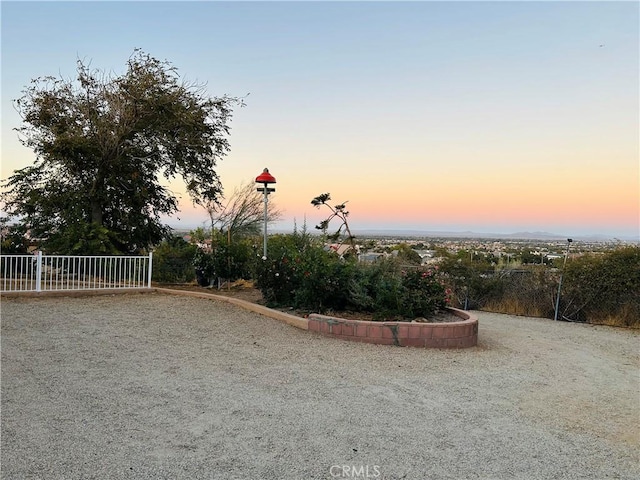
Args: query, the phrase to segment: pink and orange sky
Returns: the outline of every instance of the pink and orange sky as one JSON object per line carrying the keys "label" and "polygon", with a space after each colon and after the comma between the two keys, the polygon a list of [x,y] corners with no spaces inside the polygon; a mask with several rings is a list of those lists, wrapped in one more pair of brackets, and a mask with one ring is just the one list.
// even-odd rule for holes
{"label": "pink and orange sky", "polygon": [[[41,75],[73,76],[76,58],[91,59],[94,67],[119,72],[136,46],[159,58],[171,61],[187,79],[206,83],[210,95],[246,96],[246,107],[235,111],[230,139],[232,150],[217,170],[228,193],[268,167],[277,180],[273,201],[285,212],[277,228],[287,230],[306,222],[311,229],[325,215],[310,205],[311,198],[328,191],[337,204],[348,200],[352,229],[492,232],[545,231],[566,235],[598,234],[635,239],[640,238],[639,6],[637,2],[43,2],[2,2],[2,179],[33,161],[33,153],[19,145],[14,129],[20,121],[11,104],[30,79]],[[191,228],[206,225],[207,215],[184,198],[182,212],[168,222],[177,227]],[[172,183],[173,190],[183,190],[179,182]]]}

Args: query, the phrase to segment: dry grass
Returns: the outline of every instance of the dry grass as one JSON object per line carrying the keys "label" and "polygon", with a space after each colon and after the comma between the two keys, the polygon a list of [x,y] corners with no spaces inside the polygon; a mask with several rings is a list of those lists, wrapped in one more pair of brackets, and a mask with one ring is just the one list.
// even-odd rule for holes
{"label": "dry grass", "polygon": [[[627,328],[640,329],[640,315],[632,305],[628,304],[622,304],[615,313],[610,310],[597,311],[595,310],[586,311],[586,323]],[[488,302],[479,309],[488,312],[543,318],[553,318],[553,311],[541,307],[528,302],[524,302],[516,298],[507,298],[499,300],[495,300]]]}
{"label": "dry grass", "polygon": [[622,304],[617,312],[606,311],[600,312],[589,312],[588,317],[588,322],[593,324],[640,329],[640,313],[630,304]]}
{"label": "dry grass", "polygon": [[523,316],[538,317],[545,317],[547,312],[538,305],[532,305],[531,303],[527,303],[515,298],[507,298],[499,300],[494,300],[486,303],[480,310],[498,313],[500,313]]}

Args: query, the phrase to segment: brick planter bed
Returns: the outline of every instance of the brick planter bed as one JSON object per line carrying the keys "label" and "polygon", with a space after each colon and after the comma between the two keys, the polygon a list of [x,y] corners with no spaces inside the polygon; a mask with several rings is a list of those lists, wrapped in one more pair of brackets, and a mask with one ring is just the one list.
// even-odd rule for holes
{"label": "brick planter bed", "polygon": [[308,330],[317,332],[321,334],[346,340],[376,344],[432,348],[464,348],[476,346],[478,333],[478,318],[466,311],[450,308],[449,311],[456,316],[460,317],[460,321],[431,323],[411,322],[381,322],[344,319],[317,314],[311,314],[308,318]]}

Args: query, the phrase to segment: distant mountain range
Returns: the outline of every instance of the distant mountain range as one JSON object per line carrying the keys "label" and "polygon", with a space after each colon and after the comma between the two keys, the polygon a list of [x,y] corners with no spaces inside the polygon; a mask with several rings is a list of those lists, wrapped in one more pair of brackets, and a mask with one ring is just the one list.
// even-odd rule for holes
{"label": "distant mountain range", "polygon": [[354,236],[382,236],[405,237],[409,238],[414,237],[459,238],[498,239],[508,239],[515,240],[519,239],[528,240],[565,240],[570,237],[575,240],[588,241],[608,241],[619,240],[635,242],[640,242],[640,238],[626,237],[617,237],[598,234],[570,236],[546,232],[517,232],[508,234],[502,233],[481,233],[470,231],[459,232],[441,231],[399,230],[370,229],[372,230],[364,230],[354,231]]}
{"label": "distant mountain range", "polygon": [[[640,237],[603,235],[604,234],[567,235],[545,232],[529,232],[501,233],[482,233],[470,231],[429,231],[409,229],[363,229],[361,230],[353,230],[353,234],[357,237],[389,237],[412,238],[416,237],[449,238],[497,239],[512,240],[537,240],[560,241],[570,238],[581,241],[592,242],[622,241],[636,243],[640,243]],[[268,231],[271,233],[277,233],[288,234],[293,232],[289,229],[275,228]],[[185,228],[174,228],[174,233],[187,233],[193,229]],[[316,234],[320,234],[318,230],[309,230],[309,233]]]}

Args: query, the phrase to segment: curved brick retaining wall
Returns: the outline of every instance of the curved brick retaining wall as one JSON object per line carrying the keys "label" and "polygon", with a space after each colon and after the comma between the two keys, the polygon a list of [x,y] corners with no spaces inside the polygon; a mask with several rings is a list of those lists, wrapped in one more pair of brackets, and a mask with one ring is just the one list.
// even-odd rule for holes
{"label": "curved brick retaining wall", "polygon": [[478,325],[478,318],[468,312],[451,308],[451,312],[460,318],[460,321],[439,323],[397,322],[379,322],[344,319],[316,314],[308,315],[308,330],[346,340],[377,344],[418,347],[453,348],[465,348],[477,345]]}

